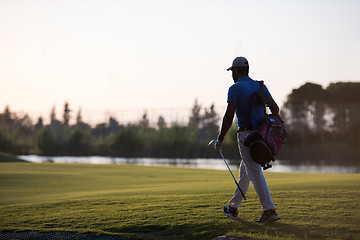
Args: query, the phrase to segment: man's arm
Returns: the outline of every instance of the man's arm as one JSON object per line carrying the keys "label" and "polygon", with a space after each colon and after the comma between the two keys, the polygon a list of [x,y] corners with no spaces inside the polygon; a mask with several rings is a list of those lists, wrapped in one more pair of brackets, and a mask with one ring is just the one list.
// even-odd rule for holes
{"label": "man's arm", "polygon": [[218,137],[218,140],[221,141],[223,140],[226,134],[230,128],[232,124],[234,116],[234,115],[236,108],[236,103],[229,102],[227,106],[227,108],[222,121],[222,125],[220,133]]}
{"label": "man's arm", "polygon": [[271,112],[273,114],[276,116],[279,116],[280,118],[279,112],[279,108],[277,104],[271,96],[267,98],[267,102]]}

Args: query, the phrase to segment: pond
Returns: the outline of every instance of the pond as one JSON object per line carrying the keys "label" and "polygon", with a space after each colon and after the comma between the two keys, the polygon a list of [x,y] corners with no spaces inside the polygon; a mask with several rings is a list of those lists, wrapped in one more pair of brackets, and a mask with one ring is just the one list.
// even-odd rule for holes
{"label": "pond", "polygon": [[[18,157],[27,161],[38,163],[48,162],[61,163],[75,163],[98,164],[129,164],[147,166],[164,166],[185,167],[205,169],[228,170],[224,162],[221,158],[215,159],[178,159],[156,158],[129,158],[111,157],[93,156],[85,157],[63,156],[47,156],[27,155],[23,155]],[[283,160],[277,160],[273,163],[273,167],[265,171],[268,172],[276,172],[299,173],[360,173],[360,166],[350,166],[316,165],[310,165],[306,164],[294,165],[289,164],[289,161]],[[227,160],[232,171],[238,171],[239,167],[239,161],[233,160]]]}

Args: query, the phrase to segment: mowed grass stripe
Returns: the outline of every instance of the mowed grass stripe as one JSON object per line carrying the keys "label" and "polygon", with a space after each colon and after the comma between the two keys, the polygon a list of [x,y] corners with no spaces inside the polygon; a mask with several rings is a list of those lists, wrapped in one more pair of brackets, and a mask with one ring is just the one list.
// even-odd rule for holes
{"label": "mowed grass stripe", "polygon": [[168,167],[149,167],[126,165],[48,164],[14,163],[0,163],[0,230],[67,231],[103,233],[117,235],[133,239],[210,239],[220,235],[231,234],[271,239],[359,239],[360,233],[359,221],[360,211],[360,174],[307,174],[265,173],[275,203],[282,219],[278,222],[270,225],[258,225],[253,221],[261,215],[260,205],[253,187],[249,187],[248,198],[241,207],[238,221],[230,221],[221,213],[221,209],[232,195],[235,185],[227,171],[208,170]]}

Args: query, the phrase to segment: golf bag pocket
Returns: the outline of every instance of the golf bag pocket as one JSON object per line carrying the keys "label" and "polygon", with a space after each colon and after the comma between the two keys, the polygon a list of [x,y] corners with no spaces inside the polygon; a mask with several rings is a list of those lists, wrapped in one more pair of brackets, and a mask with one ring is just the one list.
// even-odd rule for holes
{"label": "golf bag pocket", "polygon": [[272,152],[266,143],[262,138],[260,134],[256,131],[253,131],[247,135],[244,141],[244,145],[250,148],[250,154],[254,162],[261,165],[263,168],[265,170],[271,167],[270,162],[275,160],[274,159]]}
{"label": "golf bag pocket", "polygon": [[278,117],[273,115],[266,115],[265,120],[257,129],[251,132],[245,137],[244,141],[244,145],[250,148],[251,155],[254,161],[259,164],[265,169],[271,167],[270,162],[274,161],[274,157],[280,150],[286,139],[287,134],[282,120]]}

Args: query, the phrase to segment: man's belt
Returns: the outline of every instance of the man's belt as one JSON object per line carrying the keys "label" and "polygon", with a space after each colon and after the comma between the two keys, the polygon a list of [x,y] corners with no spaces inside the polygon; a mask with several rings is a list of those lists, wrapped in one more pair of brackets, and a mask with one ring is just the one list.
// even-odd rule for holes
{"label": "man's belt", "polygon": [[239,134],[239,132],[252,130],[255,128],[253,127],[239,127],[237,131]]}

